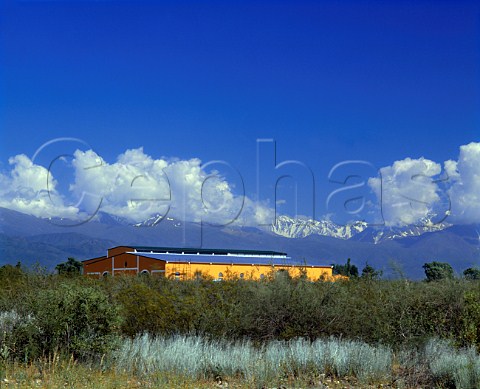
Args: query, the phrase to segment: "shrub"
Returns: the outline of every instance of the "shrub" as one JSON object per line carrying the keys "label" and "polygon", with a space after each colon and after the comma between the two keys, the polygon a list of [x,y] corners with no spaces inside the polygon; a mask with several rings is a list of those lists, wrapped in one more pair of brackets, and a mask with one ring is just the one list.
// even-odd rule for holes
{"label": "shrub", "polygon": [[120,321],[117,307],[109,301],[106,294],[98,286],[86,286],[71,282],[62,284],[57,287],[39,291],[38,296],[32,296],[32,309],[34,317],[34,322],[38,329],[36,338],[42,352],[47,355],[51,355],[56,351],[63,351],[83,358],[104,353],[112,349],[117,339]]}
{"label": "shrub", "polygon": [[461,345],[473,345],[480,349],[480,297],[478,291],[469,291],[464,294],[464,305],[461,319],[462,323],[461,334]]}
{"label": "shrub", "polygon": [[480,387],[480,358],[473,348],[465,349],[455,350],[453,346],[444,340],[432,339],[427,344],[425,350],[425,358],[429,366],[433,379],[437,385],[448,386],[465,389],[472,388],[472,389]]}
{"label": "shrub", "polygon": [[173,303],[169,296],[161,295],[158,291],[153,289],[142,283],[137,282],[121,290],[117,296],[118,301],[121,305],[121,313],[123,318],[122,327],[122,332],[129,336],[133,336],[138,333],[145,332],[163,334],[168,332],[171,328],[171,320],[174,315],[174,310]]}
{"label": "shrub", "polygon": [[312,378],[321,373],[328,373],[333,376],[341,378],[352,376],[357,377],[362,382],[379,382],[389,379],[392,366],[392,352],[389,348],[381,346],[373,347],[360,342],[340,340],[336,339],[309,341],[301,338],[289,341],[270,341],[257,348],[249,341],[210,340],[204,337],[194,336],[152,337],[148,333],[132,339],[126,339],[115,354],[113,363],[117,369],[129,371],[142,375],[147,375],[153,372],[169,372],[194,379],[240,376],[248,382],[250,387],[260,387],[273,382],[282,377]]}
{"label": "shrub", "polygon": [[34,317],[31,315],[21,315],[14,310],[8,311],[0,312],[0,359],[5,360],[15,358],[23,360],[28,360],[32,356],[37,355],[38,351],[38,347],[34,341],[34,337],[38,332],[34,322]]}

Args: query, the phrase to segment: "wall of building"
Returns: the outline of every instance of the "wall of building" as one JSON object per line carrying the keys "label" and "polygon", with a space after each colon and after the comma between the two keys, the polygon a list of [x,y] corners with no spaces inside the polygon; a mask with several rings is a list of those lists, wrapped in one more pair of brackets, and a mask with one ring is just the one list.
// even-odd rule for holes
{"label": "wall of building", "polygon": [[92,259],[82,262],[83,266],[83,274],[89,276],[101,276],[104,272],[108,270],[108,263],[110,263],[110,270],[111,268],[111,261],[106,256]]}
{"label": "wall of building", "polygon": [[222,264],[196,263],[174,263],[170,262],[165,264],[165,276],[174,279],[193,279],[200,275],[217,280],[221,279],[240,278],[258,280],[269,275],[274,271],[285,270],[293,277],[299,276],[304,272],[310,280],[315,281],[322,277],[326,279],[333,279],[331,266],[321,267],[313,267],[309,266],[303,267],[278,265],[274,266],[270,265]]}
{"label": "wall of building", "polygon": [[154,274],[159,273],[163,274],[165,270],[165,262],[132,254],[117,252],[118,254],[114,256],[104,257],[83,262],[83,271],[84,275],[95,276],[126,274],[136,274],[146,270],[150,274]]}
{"label": "wall of building", "polygon": [[109,275],[147,273],[153,275],[161,275],[173,279],[185,280],[194,279],[200,276],[216,280],[238,278],[258,280],[268,276],[273,272],[283,270],[288,271],[293,278],[305,274],[310,280],[315,281],[319,279],[333,280],[339,277],[332,275],[332,268],[328,266],[302,266],[280,265],[264,265],[217,263],[193,262],[168,262],[163,260],[145,257],[138,253],[127,253],[131,248],[123,246],[108,250],[109,256],[96,258],[82,262],[84,275],[99,277]]}

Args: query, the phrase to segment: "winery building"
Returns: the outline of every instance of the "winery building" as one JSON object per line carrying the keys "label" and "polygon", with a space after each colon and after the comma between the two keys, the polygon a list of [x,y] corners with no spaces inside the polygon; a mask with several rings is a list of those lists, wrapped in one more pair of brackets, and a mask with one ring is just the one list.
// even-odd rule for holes
{"label": "winery building", "polygon": [[159,275],[173,279],[186,280],[201,277],[211,278],[218,281],[229,278],[252,279],[257,280],[265,277],[273,271],[288,271],[291,276],[296,276],[304,274],[312,281],[320,279],[333,280],[332,266],[316,266],[303,263],[296,263],[285,253],[273,251],[267,251],[224,249],[203,249],[135,246],[117,246],[107,250],[107,255],[82,261],[84,275],[97,277],[114,276],[122,274],[132,274]]}

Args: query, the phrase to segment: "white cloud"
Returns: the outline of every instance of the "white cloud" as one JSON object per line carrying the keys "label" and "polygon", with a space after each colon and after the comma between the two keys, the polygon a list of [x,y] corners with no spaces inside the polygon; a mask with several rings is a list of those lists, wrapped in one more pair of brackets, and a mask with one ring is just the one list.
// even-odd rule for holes
{"label": "white cloud", "polygon": [[473,142],[466,145],[461,146],[458,161],[448,160],[443,163],[443,173],[440,164],[424,158],[414,159],[407,158],[403,160],[394,162],[393,165],[380,169],[381,178],[369,178],[369,184],[381,203],[385,224],[390,225],[398,225],[414,223],[420,219],[431,214],[437,214],[437,220],[442,220],[444,215],[448,215],[447,222],[461,224],[480,223],[480,143]]}
{"label": "white cloud", "polygon": [[75,219],[78,215],[78,208],[65,205],[62,197],[56,190],[57,183],[49,173],[47,169],[41,166],[33,164],[31,160],[26,156],[22,154],[9,159],[9,163],[12,167],[9,173],[4,174],[0,173],[0,206],[36,216],[41,217],[65,217]]}
{"label": "white cloud", "polygon": [[439,190],[438,186],[433,178],[441,173],[441,165],[430,160],[423,158],[416,159],[406,158],[406,159],[394,162],[392,166],[385,167],[380,169],[381,177],[369,178],[369,184],[377,197],[382,206],[382,213],[386,225],[398,225],[411,224],[433,212],[436,204],[440,201]]}
{"label": "white cloud", "polygon": [[[119,156],[114,164],[109,164],[91,150],[86,152],[75,151],[73,164],[76,170],[75,184],[70,188],[79,198],[83,198],[83,206],[90,212],[94,212],[101,203],[101,211],[128,218],[136,221],[145,219],[157,213],[183,220],[194,221],[227,222],[228,216],[239,202],[232,192],[227,182],[223,178],[207,179],[207,173],[202,169],[200,160],[196,159],[169,162],[163,159],[154,160],[140,149],[128,150]],[[225,208],[220,212],[212,212],[213,204],[225,204]]]}
{"label": "white cloud", "polygon": [[450,178],[451,186],[448,192],[452,205],[452,221],[463,224],[476,223],[480,223],[480,143],[471,142],[470,144],[461,146],[458,161],[452,161],[450,160],[445,162],[445,169]]}
{"label": "white cloud", "polygon": [[[18,155],[9,159],[10,169],[0,174],[0,206],[41,217],[61,217],[85,220],[85,214],[91,215],[98,210],[139,222],[159,212],[180,220],[226,224],[233,221],[237,224],[255,226],[267,224],[273,218],[274,210],[267,205],[243,196],[235,190],[234,184],[215,172],[207,171],[199,159],[181,160],[153,159],[140,148],[126,151],[111,164],[92,151],[76,151],[72,162],[75,180],[70,187],[70,196],[79,201],[74,205],[67,204],[64,196],[58,190],[59,185],[45,167],[34,164],[26,155]],[[448,211],[447,196],[451,202],[451,213],[447,221],[460,224],[467,223],[480,223],[480,143],[471,143],[460,147],[460,153],[457,161],[449,160],[442,164],[423,158],[405,158],[381,169],[381,177],[371,177],[368,182],[382,207],[384,220],[387,225],[411,224],[428,215],[434,213],[440,216]],[[441,175],[448,177],[447,181],[438,180]]]}
{"label": "white cloud", "polygon": [[41,217],[61,217],[86,220],[85,215],[93,215],[98,210],[135,221],[142,221],[156,213],[182,220],[200,222],[200,221],[224,225],[233,222],[243,225],[255,225],[262,224],[273,214],[271,209],[246,197],[234,193],[232,185],[221,175],[205,171],[199,159],[177,160],[154,159],[146,154],[139,148],[120,154],[115,163],[108,163],[93,151],[75,151],[72,163],[74,170],[74,183],[70,185],[70,193],[79,203],[68,207],[57,189],[58,184],[45,167],[34,164],[26,155],[17,155],[9,160],[12,167],[8,173],[0,174],[0,206]]}

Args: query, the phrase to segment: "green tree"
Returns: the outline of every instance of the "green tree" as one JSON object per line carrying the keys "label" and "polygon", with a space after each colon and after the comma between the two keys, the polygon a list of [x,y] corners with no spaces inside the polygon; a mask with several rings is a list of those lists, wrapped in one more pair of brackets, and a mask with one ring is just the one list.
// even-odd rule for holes
{"label": "green tree", "polygon": [[444,262],[440,262],[432,261],[434,262],[424,263],[423,267],[426,277],[426,281],[430,282],[431,281],[436,281],[446,279],[454,279],[454,273],[453,269],[450,264]]}
{"label": "green tree", "polygon": [[58,274],[69,275],[79,275],[81,272],[82,267],[82,263],[78,261],[74,258],[73,257],[69,257],[67,261],[59,264],[54,268],[57,270]]}
{"label": "green tree", "polygon": [[362,270],[362,274],[361,277],[365,279],[380,279],[383,273],[381,270],[376,270],[375,268],[368,264],[368,261],[365,266]]}
{"label": "green tree", "polygon": [[351,262],[350,258],[348,258],[346,264],[343,265],[339,264],[333,264],[333,274],[338,275],[342,275],[350,277],[358,277],[359,273],[357,266],[351,264]]}
{"label": "green tree", "polygon": [[480,269],[475,267],[473,267],[466,269],[463,273],[464,277],[469,280],[480,280]]}

